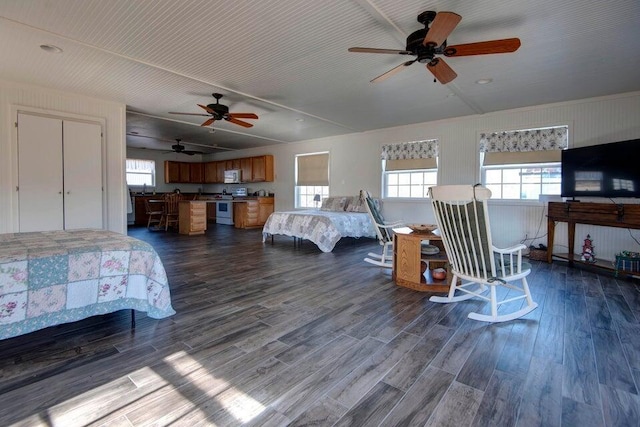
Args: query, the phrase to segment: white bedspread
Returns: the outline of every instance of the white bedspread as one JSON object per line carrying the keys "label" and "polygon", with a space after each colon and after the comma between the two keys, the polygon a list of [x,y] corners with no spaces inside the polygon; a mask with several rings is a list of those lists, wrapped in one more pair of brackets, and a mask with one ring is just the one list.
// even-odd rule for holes
{"label": "white bedspread", "polygon": [[325,211],[315,210],[307,210],[280,212],[275,212],[270,215],[263,228],[263,243],[269,235],[283,235],[306,239],[315,243],[322,252],[331,252],[339,240],[343,237],[365,237],[376,238],[375,230],[368,213]]}

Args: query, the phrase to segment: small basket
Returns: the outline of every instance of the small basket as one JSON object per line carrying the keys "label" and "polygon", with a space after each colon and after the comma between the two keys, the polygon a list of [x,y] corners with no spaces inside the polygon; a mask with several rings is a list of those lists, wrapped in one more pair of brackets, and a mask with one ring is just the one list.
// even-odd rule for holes
{"label": "small basket", "polygon": [[540,261],[547,261],[547,250],[545,250],[534,248],[530,248],[528,256],[530,259]]}
{"label": "small basket", "polygon": [[615,276],[617,277],[620,272],[631,273],[640,273],[640,254],[628,252],[624,252],[616,255],[615,266]]}

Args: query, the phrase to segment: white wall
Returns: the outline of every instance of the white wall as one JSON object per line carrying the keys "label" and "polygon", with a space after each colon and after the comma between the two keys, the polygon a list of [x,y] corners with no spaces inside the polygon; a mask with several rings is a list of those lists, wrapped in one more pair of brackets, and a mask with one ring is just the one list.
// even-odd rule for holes
{"label": "white wall", "polygon": [[18,231],[17,180],[17,144],[15,119],[11,111],[20,106],[48,111],[56,115],[88,116],[103,119],[105,123],[105,154],[106,180],[105,184],[106,200],[106,212],[105,223],[107,229],[126,234],[126,208],[124,172],[126,107],[124,104],[100,100],[84,96],[55,91],[40,87],[0,80],[0,233],[14,232]]}
{"label": "white wall", "polygon": [[[640,138],[640,91],[612,96],[510,110],[373,131],[305,141],[297,143],[216,155],[215,159],[264,154],[274,154],[276,181],[269,187],[276,194],[276,210],[292,210],[294,205],[294,160],[296,154],[324,151],[330,151],[330,190],[332,195],[354,195],[364,187],[379,197],[381,193],[381,145],[389,143],[437,138],[440,142],[439,184],[473,184],[479,182],[478,146],[479,134],[488,131],[511,130],[557,125],[569,125],[569,147],[577,147]],[[495,244],[502,246],[518,243],[527,237],[541,236],[535,243],[546,243],[546,212],[544,204],[535,202],[500,202],[492,202],[491,210]],[[590,233],[594,241],[597,256],[604,259],[613,259],[616,252],[624,249],[639,251],[640,247],[630,236],[627,230],[592,226],[578,225],[576,231],[576,250],[580,249],[583,237]],[[407,222],[433,222],[432,211],[427,201],[396,202],[385,199],[383,211],[388,220],[402,219]],[[556,226],[556,251],[566,251],[566,224]],[[632,231],[633,235],[640,241],[640,231]]]}

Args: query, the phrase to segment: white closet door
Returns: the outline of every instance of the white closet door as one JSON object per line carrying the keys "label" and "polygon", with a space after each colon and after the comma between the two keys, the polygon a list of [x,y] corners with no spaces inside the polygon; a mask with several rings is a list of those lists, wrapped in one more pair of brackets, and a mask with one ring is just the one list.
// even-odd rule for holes
{"label": "white closet door", "polygon": [[64,120],[63,125],[64,179],[64,229],[93,228],[103,228],[102,158],[101,129],[100,124],[79,122]]}
{"label": "white closet door", "polygon": [[18,178],[19,228],[20,232],[58,230],[63,229],[63,182],[62,159],[62,120],[20,113],[18,117]]}

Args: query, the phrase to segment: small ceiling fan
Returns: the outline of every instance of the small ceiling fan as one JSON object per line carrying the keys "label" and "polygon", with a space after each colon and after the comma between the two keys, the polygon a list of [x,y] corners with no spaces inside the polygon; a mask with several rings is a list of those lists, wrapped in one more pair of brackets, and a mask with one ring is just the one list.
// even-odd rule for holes
{"label": "small ceiling fan", "polygon": [[177,143],[171,146],[172,150],[173,151],[168,151],[163,153],[165,154],[172,153],[176,153],[189,155],[200,154],[204,154],[204,152],[200,151],[191,150],[187,150],[184,145],[181,145],[181,139],[176,139]]}
{"label": "small ceiling fan", "polygon": [[503,39],[447,46],[447,38],[462,19],[460,15],[452,12],[444,12],[426,11],[417,16],[417,20],[426,27],[416,31],[407,37],[406,50],[383,49],[356,47],[348,48],[350,52],[412,55],[417,58],[403,63],[375,78],[370,82],[379,82],[401,71],[415,62],[425,63],[427,68],[437,80],[446,85],[458,76],[442,58],[436,56],[443,55],[447,57],[454,57],[515,52],[521,45],[519,38]]}
{"label": "small ceiling fan", "polygon": [[216,103],[206,105],[196,104],[209,114],[195,113],[169,112],[169,114],[191,115],[211,117],[201,124],[201,126],[208,126],[214,123],[215,120],[221,120],[223,119],[232,123],[248,128],[253,126],[253,124],[238,119],[258,119],[257,115],[253,113],[230,113],[228,106],[218,103],[223,96],[224,95],[217,93],[213,93],[212,96],[216,99]]}

